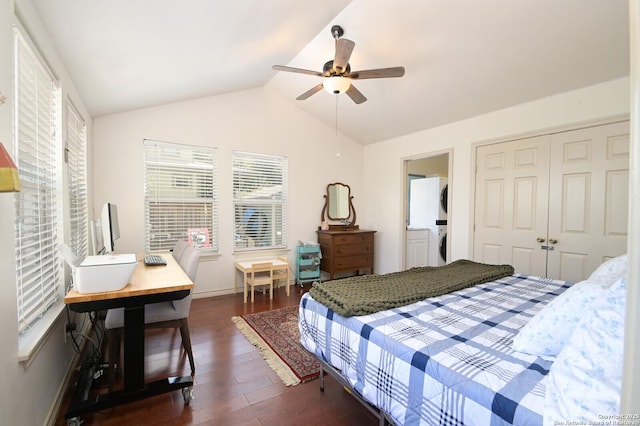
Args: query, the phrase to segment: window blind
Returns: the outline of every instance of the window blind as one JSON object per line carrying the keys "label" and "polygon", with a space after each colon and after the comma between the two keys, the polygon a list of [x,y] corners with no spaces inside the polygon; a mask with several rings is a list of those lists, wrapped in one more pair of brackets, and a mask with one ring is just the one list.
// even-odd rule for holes
{"label": "window blind", "polygon": [[147,251],[165,251],[173,248],[177,240],[187,240],[195,247],[213,252],[218,252],[218,204],[217,181],[217,149],[182,145],[149,140],[144,140],[145,168],[145,239]]}
{"label": "window blind", "polygon": [[287,242],[287,157],[272,156],[242,152],[233,152],[233,192],[234,214],[234,250],[239,251],[248,250],[286,248]]}
{"label": "window blind", "polygon": [[88,200],[87,187],[86,126],[80,114],[70,101],[67,101],[67,145],[65,151],[68,173],[70,232],[70,238],[69,245],[78,258],[83,258],[89,254],[88,241]]}
{"label": "window blind", "polygon": [[18,29],[14,27],[14,57],[16,62],[14,70],[15,109],[14,115],[15,158],[19,171],[22,190],[14,195],[16,220],[15,228],[17,302],[19,332],[23,333],[61,298],[63,293],[64,277],[61,257],[57,248],[63,241],[62,237],[60,143],[55,124],[59,118],[59,89],[54,77]]}

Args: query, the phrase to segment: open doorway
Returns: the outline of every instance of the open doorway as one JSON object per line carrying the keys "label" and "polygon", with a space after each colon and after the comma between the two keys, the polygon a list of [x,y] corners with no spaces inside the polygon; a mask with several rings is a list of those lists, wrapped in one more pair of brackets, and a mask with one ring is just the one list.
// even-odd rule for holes
{"label": "open doorway", "polygon": [[444,152],[417,158],[405,159],[405,185],[406,189],[404,199],[405,222],[404,241],[405,254],[404,261],[405,269],[420,266],[442,266],[448,262],[450,250],[448,242],[451,228],[450,216],[450,209],[451,179],[449,175],[451,156],[451,152]]}

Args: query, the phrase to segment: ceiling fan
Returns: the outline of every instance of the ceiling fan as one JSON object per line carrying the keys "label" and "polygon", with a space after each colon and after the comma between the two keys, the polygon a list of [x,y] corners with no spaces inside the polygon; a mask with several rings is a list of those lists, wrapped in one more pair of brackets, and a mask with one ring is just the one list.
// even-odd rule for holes
{"label": "ceiling fan", "polygon": [[357,104],[364,103],[367,99],[349,80],[358,80],[378,78],[401,77],[404,75],[405,71],[404,67],[396,67],[373,69],[357,71],[351,71],[349,60],[355,45],[353,41],[341,37],[344,33],[343,29],[337,25],[331,27],[331,33],[335,40],[335,58],[325,63],[321,72],[279,65],[273,65],[274,70],[291,72],[312,75],[324,78],[323,82],[313,87],[296,98],[298,100],[304,100],[323,89],[334,94],[345,93]]}

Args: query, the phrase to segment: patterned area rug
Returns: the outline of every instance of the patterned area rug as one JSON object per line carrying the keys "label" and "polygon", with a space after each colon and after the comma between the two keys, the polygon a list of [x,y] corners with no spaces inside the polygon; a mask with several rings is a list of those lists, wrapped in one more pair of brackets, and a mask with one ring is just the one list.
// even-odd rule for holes
{"label": "patterned area rug", "polygon": [[318,378],[320,365],[315,356],[308,351],[299,343],[300,337],[298,326],[298,305],[284,308],[232,317],[232,321],[252,344],[258,348],[269,365],[283,381],[287,387]]}

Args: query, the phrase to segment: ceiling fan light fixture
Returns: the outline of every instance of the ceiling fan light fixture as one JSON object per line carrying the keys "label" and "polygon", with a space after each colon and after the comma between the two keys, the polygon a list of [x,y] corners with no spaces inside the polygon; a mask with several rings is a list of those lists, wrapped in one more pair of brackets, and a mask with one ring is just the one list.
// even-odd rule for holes
{"label": "ceiling fan light fixture", "polygon": [[324,89],[329,93],[334,94],[338,94],[343,93],[347,91],[351,85],[349,79],[341,76],[332,76],[325,79],[323,83]]}
{"label": "ceiling fan light fixture", "polygon": [[337,94],[345,93],[356,104],[360,104],[368,100],[355,86],[351,84],[351,80],[377,79],[381,78],[398,77],[403,77],[405,72],[404,67],[393,67],[363,70],[352,72],[349,60],[356,43],[352,41],[341,37],[345,33],[340,26],[334,25],[331,29],[331,33],[335,40],[335,53],[333,59],[326,62],[323,67],[322,72],[280,65],[273,65],[272,68],[277,71],[284,71],[323,77],[323,81],[308,90],[297,97],[296,100],[304,100],[320,91],[324,88],[328,93]]}

